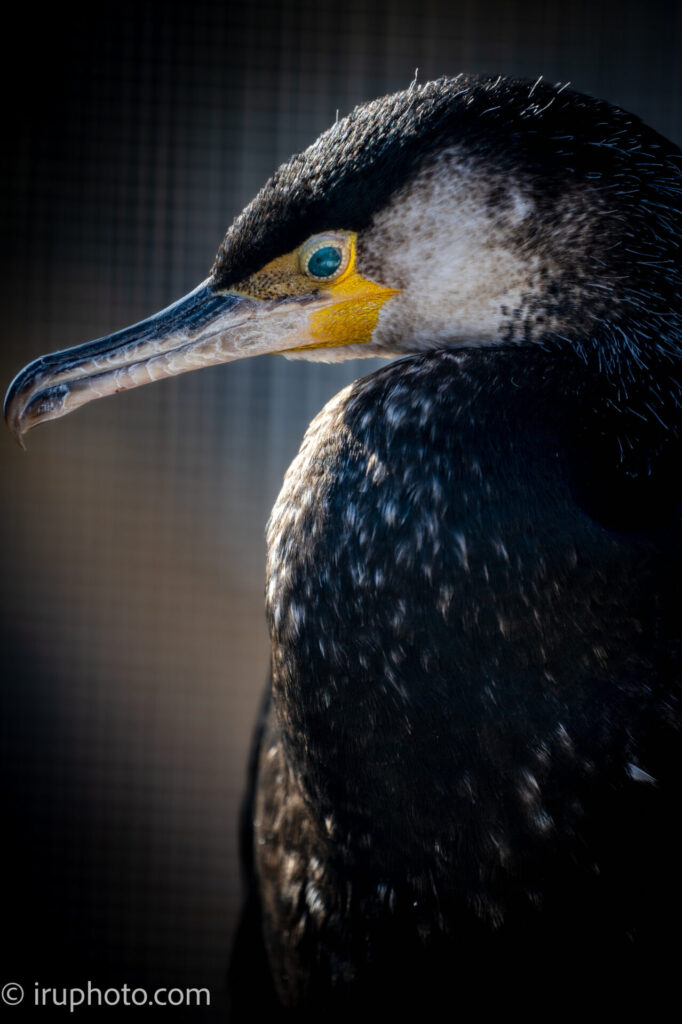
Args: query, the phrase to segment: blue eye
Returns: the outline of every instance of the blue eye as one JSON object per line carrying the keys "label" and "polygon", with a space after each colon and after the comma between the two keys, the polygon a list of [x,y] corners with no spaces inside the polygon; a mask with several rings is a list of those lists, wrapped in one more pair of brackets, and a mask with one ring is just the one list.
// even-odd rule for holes
{"label": "blue eye", "polygon": [[308,260],[306,269],[313,277],[324,278],[333,276],[340,267],[342,260],[342,253],[339,248],[332,246],[325,246],[315,251]]}

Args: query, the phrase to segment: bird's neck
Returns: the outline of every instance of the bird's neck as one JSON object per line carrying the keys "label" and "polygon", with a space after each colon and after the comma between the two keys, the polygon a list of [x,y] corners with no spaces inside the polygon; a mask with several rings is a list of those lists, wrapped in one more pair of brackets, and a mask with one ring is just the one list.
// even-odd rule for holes
{"label": "bird's neck", "polygon": [[682,424],[682,348],[679,338],[646,343],[631,341],[616,325],[606,325],[604,335],[570,347],[563,339],[550,341],[544,353],[534,356],[538,363],[543,362],[550,382],[546,396],[561,412],[563,442],[574,457],[573,481],[580,501],[601,523],[619,529],[646,529],[653,525],[669,527],[678,521],[682,495],[679,470]]}

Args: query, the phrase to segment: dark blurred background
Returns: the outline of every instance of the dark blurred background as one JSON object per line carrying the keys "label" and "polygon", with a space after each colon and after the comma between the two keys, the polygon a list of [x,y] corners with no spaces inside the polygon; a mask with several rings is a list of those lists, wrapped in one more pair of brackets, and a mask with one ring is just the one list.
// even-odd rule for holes
{"label": "dark blurred background", "polygon": [[[263,615],[264,526],[282,477],[309,419],[345,382],[372,369],[366,362],[329,366],[267,357],[182,377],[95,404],[30,436],[26,455],[0,431],[2,467],[2,929],[6,944],[0,982],[51,985],[207,986],[214,994],[211,1014],[165,1010],[173,1020],[220,1019],[224,975],[240,900],[236,827],[251,731],[267,672],[268,648]],[[677,142],[682,142],[682,5],[676,2],[481,0],[299,2],[193,3],[98,3],[88,15],[61,3],[45,13],[28,4],[4,25],[2,187],[2,387],[29,359],[132,323],[188,291],[206,276],[226,226],[275,168],[358,102],[408,86],[418,67],[420,80],[466,70],[564,81],[630,109]]]}

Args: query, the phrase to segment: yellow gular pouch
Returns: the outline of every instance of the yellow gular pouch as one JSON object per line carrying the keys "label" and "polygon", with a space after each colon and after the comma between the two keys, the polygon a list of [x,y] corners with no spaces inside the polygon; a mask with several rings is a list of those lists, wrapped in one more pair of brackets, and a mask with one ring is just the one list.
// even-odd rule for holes
{"label": "yellow gular pouch", "polygon": [[400,290],[378,284],[360,275],[355,268],[357,236],[354,232],[337,231],[312,236],[299,248],[266,264],[260,271],[236,285],[233,290],[249,297],[263,300],[306,298],[327,300],[321,309],[319,303],[313,303],[308,321],[308,343],[286,349],[291,351],[367,343],[371,340],[383,304]]}

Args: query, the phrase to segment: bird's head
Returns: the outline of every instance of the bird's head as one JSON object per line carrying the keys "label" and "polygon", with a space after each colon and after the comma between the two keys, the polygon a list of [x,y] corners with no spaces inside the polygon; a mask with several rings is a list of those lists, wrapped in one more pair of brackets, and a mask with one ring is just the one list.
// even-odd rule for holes
{"label": "bird's head", "polygon": [[6,400],[6,418],[17,438],[40,422],[59,417],[92,399],[200,367],[269,352],[328,361],[361,356],[394,356],[433,348],[564,343],[584,357],[599,347],[599,365],[620,365],[621,357],[632,355],[635,365],[646,365],[649,351],[680,348],[680,258],[682,169],[678,150],[626,112],[561,88],[512,80],[460,76],[429,83],[362,106],[327,130],[308,150],[285,163],[230,227],[207,280],[187,296],[148,320],[102,339],[37,359],[16,376]]}

